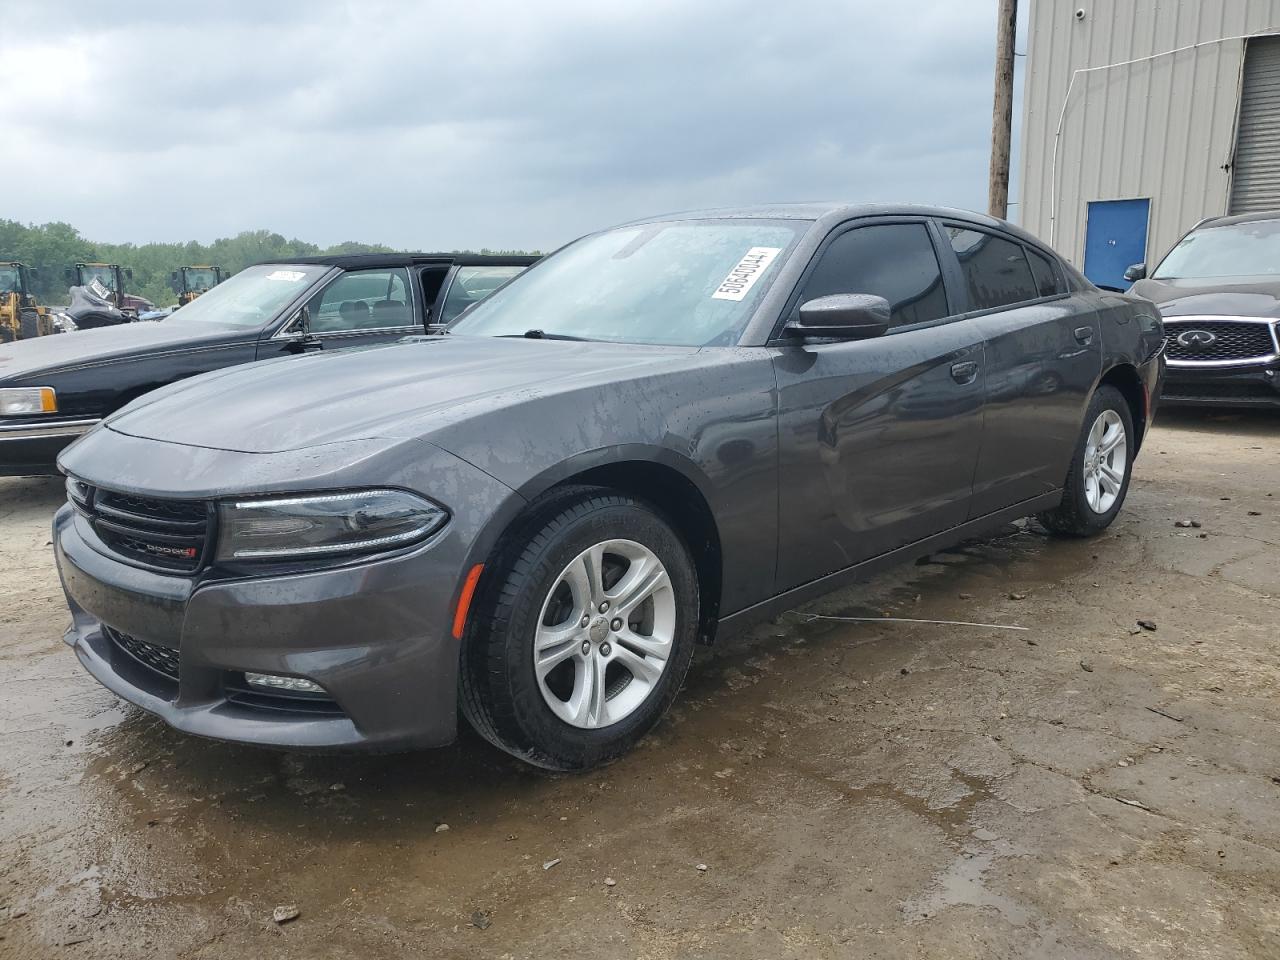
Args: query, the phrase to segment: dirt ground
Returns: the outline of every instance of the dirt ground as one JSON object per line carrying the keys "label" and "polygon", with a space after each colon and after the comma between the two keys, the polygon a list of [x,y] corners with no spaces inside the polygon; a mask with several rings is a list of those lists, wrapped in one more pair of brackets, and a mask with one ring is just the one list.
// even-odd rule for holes
{"label": "dirt ground", "polygon": [[[64,497],[58,481],[0,481],[0,957],[485,957],[1278,958],[1280,941],[1280,415],[1165,413],[1143,452],[1126,509],[1112,531],[1095,541],[1057,541],[1024,524],[836,594],[699,654],[674,712],[629,758],[583,777],[531,772],[468,734],[452,749],[391,757],[315,758],[259,751],[182,737],[106,692],[84,674],[60,638],[67,620],[48,544],[49,518]],[[809,619],[815,614],[960,620],[1027,627],[1022,630]],[[271,919],[277,905],[296,905],[300,916],[280,926]]]}

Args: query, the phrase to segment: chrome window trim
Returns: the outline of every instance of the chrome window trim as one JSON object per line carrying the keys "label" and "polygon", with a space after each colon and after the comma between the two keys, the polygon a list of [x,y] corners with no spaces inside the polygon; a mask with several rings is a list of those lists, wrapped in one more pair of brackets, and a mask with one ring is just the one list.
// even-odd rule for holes
{"label": "chrome window trim", "polygon": [[1271,353],[1243,359],[1225,360],[1189,360],[1168,358],[1167,362],[1170,367],[1201,369],[1241,367],[1267,363],[1280,359],[1280,332],[1277,328],[1280,322],[1274,319],[1257,317],[1244,317],[1224,315],[1179,315],[1163,318],[1163,324],[1167,328],[1174,324],[1219,323],[1242,323],[1261,324],[1267,326],[1271,334],[1273,349]]}
{"label": "chrome window trim", "polygon": [[80,435],[87,432],[102,421],[99,418],[44,423],[0,424],[0,442],[20,439],[25,440],[44,439]]}

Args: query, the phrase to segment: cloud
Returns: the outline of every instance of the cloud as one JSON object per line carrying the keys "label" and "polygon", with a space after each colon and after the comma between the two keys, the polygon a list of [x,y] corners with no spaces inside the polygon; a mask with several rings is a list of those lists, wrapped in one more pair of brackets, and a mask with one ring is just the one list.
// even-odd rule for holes
{"label": "cloud", "polygon": [[994,16],[986,2],[941,0],[890,5],[874,0],[766,5],[745,2],[475,3],[221,3],[191,9],[156,1],[113,4],[111,14],[87,16],[83,4],[10,0],[0,51],[1,176],[7,187],[0,216],[27,221],[65,220],[102,240],[203,239],[260,226],[324,243],[354,238],[409,247],[553,247],[583,232],[662,210],[786,199],[903,199],[977,206],[984,204]]}

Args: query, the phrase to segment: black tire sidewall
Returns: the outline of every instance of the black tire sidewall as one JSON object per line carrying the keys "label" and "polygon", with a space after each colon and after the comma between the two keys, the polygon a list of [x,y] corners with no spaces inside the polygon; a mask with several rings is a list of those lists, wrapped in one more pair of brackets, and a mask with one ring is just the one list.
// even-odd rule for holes
{"label": "black tire sidewall", "polygon": [[[693,654],[698,626],[699,602],[696,572],[684,543],[657,511],[630,498],[607,494],[578,502],[563,507],[536,530],[501,573],[503,585],[491,618],[489,643],[500,645],[500,658],[490,657],[491,670],[496,664],[496,676],[491,676],[491,694],[507,701],[493,704],[500,732],[529,759],[560,768],[580,769],[604,762],[626,751],[663,716],[678,692]],[[655,553],[667,570],[675,594],[677,619],[672,654],[661,679],[645,701],[627,718],[601,729],[580,729],[561,720],[545,702],[534,671],[533,639],[545,599],[566,566],[589,546],[614,538],[637,541]]]}
{"label": "black tire sidewall", "polygon": [[[1088,407],[1071,466],[1071,473],[1066,492],[1072,501],[1070,505],[1076,518],[1076,532],[1088,534],[1098,532],[1109,527],[1124,505],[1131,479],[1136,453],[1136,438],[1132,416],[1128,403],[1120,392],[1111,386],[1102,386],[1095,393]],[[1126,464],[1120,490],[1113,505],[1104,513],[1098,513],[1088,504],[1083,475],[1083,465],[1090,429],[1105,410],[1112,410],[1120,417],[1126,432]]]}

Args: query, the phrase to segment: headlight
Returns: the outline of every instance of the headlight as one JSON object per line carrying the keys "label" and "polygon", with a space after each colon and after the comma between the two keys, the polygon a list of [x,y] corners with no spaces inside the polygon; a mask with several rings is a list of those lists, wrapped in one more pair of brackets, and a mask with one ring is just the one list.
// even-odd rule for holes
{"label": "headlight", "polygon": [[56,391],[50,387],[23,387],[21,388],[0,388],[0,415],[15,416],[57,412]]}
{"label": "headlight", "polygon": [[244,500],[219,504],[219,527],[216,559],[220,561],[297,558],[371,552],[403,546],[422,539],[441,527],[449,517],[444,509],[416,495],[401,490],[368,490],[355,492]]}

